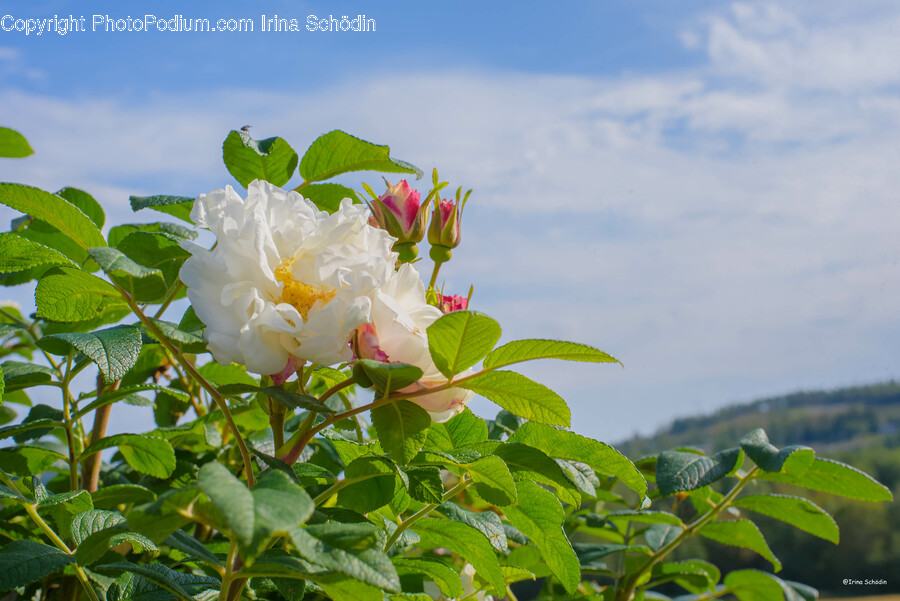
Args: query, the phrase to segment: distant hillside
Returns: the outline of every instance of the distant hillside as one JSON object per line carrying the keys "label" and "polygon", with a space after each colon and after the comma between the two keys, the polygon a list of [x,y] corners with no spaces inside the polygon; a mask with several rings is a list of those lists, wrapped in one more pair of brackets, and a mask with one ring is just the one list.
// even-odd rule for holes
{"label": "distant hillside", "polygon": [[634,458],[681,446],[696,446],[708,451],[734,446],[742,435],[757,427],[764,428],[775,445],[801,444],[810,446],[820,452],[831,453],[844,452],[876,446],[900,446],[900,383],[892,381],[882,384],[825,391],[801,392],[727,407],[708,415],[676,419],[671,425],[648,437],[636,437],[616,445],[625,455]]}

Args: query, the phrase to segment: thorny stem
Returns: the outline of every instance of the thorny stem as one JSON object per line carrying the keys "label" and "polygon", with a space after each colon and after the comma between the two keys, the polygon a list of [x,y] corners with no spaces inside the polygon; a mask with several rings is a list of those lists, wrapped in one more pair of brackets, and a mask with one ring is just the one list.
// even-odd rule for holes
{"label": "thorny stem", "polygon": [[117,285],[118,290],[133,311],[148,330],[172,355],[176,362],[180,364],[187,374],[201,385],[209,394],[223,414],[229,428],[238,446],[242,459],[244,470],[247,476],[248,487],[252,488],[255,483],[250,454],[245,442],[241,435],[230,411],[226,399],[210,382],[206,380],[184,356],[182,352],[165,337],[134,301],[126,291]]}
{"label": "thorny stem", "polygon": [[[399,538],[402,533],[416,522],[426,516],[440,505],[433,503],[426,506],[405,520],[401,521],[390,537],[387,541],[384,548],[385,553],[388,552],[393,545]],[[472,479],[467,479],[463,477],[458,484],[444,494],[441,501],[442,503],[451,499],[464,490],[472,483]]]}
{"label": "thorny stem", "polygon": [[656,551],[649,561],[636,572],[627,578],[623,586],[616,595],[615,601],[631,601],[634,591],[642,575],[663,559],[686,539],[694,534],[701,528],[717,517],[720,512],[729,506],[746,484],[754,478],[759,468],[755,466],[742,477],[738,477],[738,481],[734,486],[713,508],[686,527],[677,537]]}

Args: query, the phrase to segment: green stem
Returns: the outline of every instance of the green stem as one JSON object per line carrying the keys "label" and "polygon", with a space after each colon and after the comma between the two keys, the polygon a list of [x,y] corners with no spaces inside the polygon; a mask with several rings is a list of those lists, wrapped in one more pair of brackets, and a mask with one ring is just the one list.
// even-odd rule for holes
{"label": "green stem", "polygon": [[226,601],[227,599],[233,575],[232,569],[237,551],[237,546],[235,542],[231,540],[229,547],[225,564],[226,571],[222,577],[221,587],[220,592],[218,597],[218,601]]}
{"label": "green stem", "polygon": [[173,301],[184,284],[179,280],[172,290],[167,296],[162,304],[154,315],[154,318],[159,319],[170,305]]}
{"label": "green stem", "polygon": [[184,356],[180,349],[173,345],[159,330],[139,307],[125,290],[117,286],[120,293],[133,311],[148,330],[171,354],[177,363],[179,363],[187,374],[201,385],[209,394],[223,414],[230,430],[238,446],[242,459],[244,470],[247,476],[248,485],[251,489],[255,483],[252,466],[252,462],[249,451],[228,407],[227,400],[210,382],[206,380]]}
{"label": "green stem", "polygon": [[746,484],[754,478],[759,468],[755,466],[742,477],[738,477],[738,481],[730,491],[708,512],[683,529],[677,537],[656,551],[649,561],[627,579],[624,585],[615,596],[615,601],[630,601],[641,577],[655,565],[661,561],[685,540],[694,534],[701,528],[711,521],[715,519],[720,512],[729,506]]}
{"label": "green stem", "polygon": [[270,399],[270,410],[269,419],[273,434],[274,447],[277,449],[282,447],[284,444],[284,432],[285,414],[281,405],[277,403],[272,403]]}
{"label": "green stem", "polygon": [[[51,541],[56,547],[68,555],[73,555],[73,552],[64,542],[41,517],[37,511],[36,504],[28,503],[24,503],[24,507],[26,511],[31,518]],[[76,576],[92,601],[99,601],[99,600],[84,571],[76,562],[73,566]],[[21,496],[21,493],[11,479],[4,482],[17,493]]]}
{"label": "green stem", "polygon": [[439,272],[443,262],[435,261],[433,270],[428,288],[429,290],[433,290],[435,287]]}
{"label": "green stem", "polygon": [[290,465],[296,462],[302,451],[314,435],[337,422],[397,400],[414,398],[431,394],[455,387],[462,383],[466,382],[496,368],[490,368],[456,380],[451,380],[444,384],[424,389],[420,391],[409,393],[396,392],[378,399],[370,403],[333,415],[309,430],[302,428],[296,432],[284,446],[277,451],[278,458]]}
{"label": "green stem", "polygon": [[[402,533],[417,521],[425,517],[441,504],[429,504],[405,520],[401,521],[390,537],[387,541],[384,548],[385,553],[388,552],[393,545],[399,538]],[[442,498],[441,503],[448,501],[467,488],[473,481],[463,477],[458,484],[444,494]]]}
{"label": "green stem", "polygon": [[71,412],[71,394],[69,388],[71,377],[71,368],[72,356],[70,352],[67,358],[66,367],[66,371],[63,378],[61,388],[63,401],[64,423],[64,427],[66,434],[69,457],[68,461],[69,465],[70,486],[70,490],[74,491],[78,490],[78,466],[77,455],[74,444],[74,439],[73,422]]}

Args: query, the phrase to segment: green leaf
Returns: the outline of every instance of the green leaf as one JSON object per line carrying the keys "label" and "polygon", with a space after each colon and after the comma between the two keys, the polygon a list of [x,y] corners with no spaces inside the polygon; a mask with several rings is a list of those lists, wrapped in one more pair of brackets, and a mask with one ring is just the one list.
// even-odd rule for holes
{"label": "green leaf", "polygon": [[298,155],[285,140],[279,137],[274,137],[258,141],[253,139],[246,133],[233,130],[228,135],[223,144],[223,159],[227,169],[246,189],[253,180],[265,180],[280,188],[289,181],[298,165]]}
{"label": "green leaf", "polygon": [[537,339],[514,340],[491,351],[484,359],[483,363],[484,369],[494,369],[517,363],[538,359],[557,359],[571,361],[598,363],[620,363],[618,360],[604,352],[589,346],[577,343],[553,340]]}
{"label": "green leaf", "polygon": [[492,453],[504,461],[511,472],[514,480],[533,480],[555,488],[560,500],[574,506],[579,506],[581,502],[581,496],[578,489],[557,462],[539,450],[524,444],[514,442],[501,444]]}
{"label": "green leaf", "polygon": [[143,398],[137,393],[148,391],[153,391],[158,394],[164,394],[178,399],[185,402],[189,401],[189,394],[175,389],[153,384],[147,384],[116,389],[104,393],[89,404],[83,406],[75,413],[74,417],[79,418],[102,406],[122,400],[127,400],[137,398]]}
{"label": "green leaf", "polygon": [[190,228],[179,224],[163,222],[156,222],[154,223],[146,223],[124,224],[111,228],[107,236],[109,246],[116,247],[125,238],[129,235],[136,232],[159,233],[167,234],[190,240],[196,239],[198,235],[196,231]]}
{"label": "green leaf", "polygon": [[106,241],[96,224],[76,206],[61,197],[36,188],[19,184],[0,183],[0,202],[15,210],[22,212],[50,225],[84,249],[106,245]]}
{"label": "green leaf", "polygon": [[96,363],[108,384],[120,379],[135,365],[142,346],[140,330],[137,326],[122,325],[90,333],[56,334],[46,336],[38,341],[39,347],[53,354],[66,355],[74,349],[82,353]]}
{"label": "green leaf", "polygon": [[482,533],[488,540],[493,548],[504,555],[508,552],[508,541],[506,531],[498,515],[490,510],[477,512],[464,509],[454,503],[447,501],[436,509],[448,519],[466,524]]}
{"label": "green leaf", "polygon": [[466,466],[473,481],[476,492],[488,502],[498,506],[506,506],[516,502],[516,484],[508,468],[502,459],[493,455],[487,455]]}
{"label": "green leaf", "polygon": [[487,315],[478,312],[462,310],[450,313],[442,316],[427,328],[429,350],[435,365],[445,376],[449,378],[464,371],[475,364],[489,353],[499,339],[501,332],[499,324]]}
{"label": "green leaf", "polygon": [[821,508],[810,500],[801,497],[771,494],[765,494],[741,497],[733,502],[733,506],[763,514],[785,522],[814,535],[837,544],[839,540],[839,528],[833,518]]}
{"label": "green leaf", "polygon": [[362,140],[339,130],[334,130],[317,138],[304,155],[299,164],[299,172],[306,182],[326,180],[343,173],[354,171],[371,171],[391,173],[406,173],[415,174],[417,179],[422,177],[422,171],[410,164],[390,157],[388,146],[380,146]]}
{"label": "green leaf", "polygon": [[436,584],[442,593],[449,598],[463,597],[464,593],[459,574],[452,568],[438,560],[421,557],[414,558],[393,558],[394,565],[400,570],[424,575]]}
{"label": "green leaf", "polygon": [[227,526],[240,544],[245,547],[249,547],[253,542],[255,526],[254,501],[251,491],[240,481],[223,465],[214,461],[202,466],[199,473],[199,486],[223,517]]}
{"label": "green leaf", "polygon": [[433,424],[432,427],[445,428],[453,448],[457,448],[486,441],[488,438],[488,430],[485,421],[481,418],[475,415],[470,409],[467,408],[444,424]]}
{"label": "green leaf", "polygon": [[167,195],[155,195],[147,197],[130,196],[129,198],[132,210],[137,211],[147,208],[164,213],[185,221],[189,223],[193,223],[190,216],[195,198],[190,197]]}
{"label": "green leaf", "polygon": [[609,445],[568,431],[556,429],[545,425],[534,423],[526,423],[515,432],[508,442],[519,442],[541,450],[552,457],[586,463],[597,471],[618,477],[624,484],[639,494],[642,499],[646,496],[647,482],[631,461]]}
{"label": "green leaf", "polygon": [[[356,537],[349,537],[343,541],[340,535],[341,530],[358,531],[362,524],[349,524],[331,523],[316,531],[316,536],[306,529],[296,528],[290,534],[300,555],[314,563],[347,575],[355,579],[391,592],[401,592],[400,582],[396,570],[387,555],[379,549],[370,547],[359,550],[353,548],[352,542]],[[374,533],[370,528],[365,529]]]}
{"label": "green leaf", "polygon": [[70,526],[72,537],[78,546],[75,555],[79,565],[88,566],[102,558],[107,549],[126,542],[130,543],[136,553],[149,551],[154,552],[158,551],[156,545],[150,540],[142,535],[129,531],[125,523],[125,518],[117,512],[97,510],[88,510],[74,516]]}
{"label": "green leaf", "polygon": [[222,562],[206,548],[206,546],[194,537],[179,529],[174,531],[163,543],[167,545],[191,556],[205,561],[208,565],[215,566],[221,566]]}
{"label": "green leaf", "polygon": [[356,363],[361,366],[370,380],[379,392],[392,392],[406,387],[416,382],[421,378],[423,373],[421,369],[415,366],[398,362],[394,363],[387,363],[366,359],[359,359]]}
{"label": "green leaf", "polygon": [[[165,339],[185,352],[192,353],[199,353],[206,351],[206,341],[199,335],[181,330],[178,325],[168,321],[149,317],[150,321]],[[160,338],[148,329],[145,331],[155,340]]]}
{"label": "green leaf", "polygon": [[68,555],[58,549],[30,540],[18,540],[6,543],[0,551],[0,590],[6,591],[29,584],[64,568],[75,561],[74,556]]}
{"label": "green leaf", "polygon": [[563,399],[552,390],[516,372],[504,371],[493,371],[484,373],[460,382],[458,386],[472,391],[492,401],[509,412],[537,423],[569,427],[571,418],[570,410]]}
{"label": "green leaf", "polygon": [[105,214],[101,205],[88,193],[82,190],[71,187],[65,187],[56,192],[57,195],[67,200],[82,211],[101,230],[105,222]]}
{"label": "green leaf", "polygon": [[479,576],[487,581],[501,595],[505,589],[505,581],[498,560],[490,543],[482,534],[470,526],[461,522],[435,518],[423,518],[415,523],[412,528],[421,537],[421,546],[426,549],[445,548],[454,552],[465,558],[475,569]]}
{"label": "green leaf", "polygon": [[105,486],[92,493],[93,503],[94,507],[105,509],[111,509],[123,504],[137,505],[150,502],[156,499],[156,493],[143,486],[135,484],[116,484]]}
{"label": "green leaf", "polygon": [[307,521],[315,509],[314,503],[307,493],[284,472],[269,469],[258,481],[252,491],[254,518],[253,522],[255,551],[259,551],[267,540],[272,536],[292,532],[301,524]]}
{"label": "green leaf", "polygon": [[336,212],[340,206],[342,199],[349,198],[354,203],[361,203],[357,194],[353,189],[339,184],[329,183],[307,185],[302,188],[302,195],[306,198],[314,203],[319,209],[332,213]]}
{"label": "green leaf", "polygon": [[210,499],[225,521],[228,527],[242,547],[250,556],[244,559],[251,560],[260,551],[265,542],[275,535],[288,533],[308,519],[313,514],[314,504],[308,495],[283,472],[274,470],[267,471],[251,491],[224,466],[216,462],[209,462],[201,468],[199,476],[199,487]]}
{"label": "green leaf", "polygon": [[675,539],[683,532],[683,528],[670,524],[656,524],[651,526],[643,532],[644,539],[649,547],[655,550],[658,550]]}
{"label": "green leaf", "polygon": [[46,489],[42,496],[38,491],[38,486],[43,487],[42,483],[35,486],[35,489],[37,505],[39,509],[51,509],[66,506],[73,516],[89,510],[93,509],[92,499],[89,492],[83,490],[75,491],[68,491],[56,494],[46,496]]}
{"label": "green leaf", "polygon": [[666,562],[657,564],[652,568],[652,579],[657,583],[673,580],[682,587],[694,593],[698,593],[713,590],[720,578],[721,572],[714,564],[701,560],[694,559],[692,560]]}
{"label": "green leaf", "polygon": [[565,534],[562,525],[565,520],[565,512],[556,497],[551,493],[533,482],[523,481],[517,483],[518,491],[518,500],[515,506],[509,507],[504,510],[510,522],[537,546],[547,564],[570,594],[574,594],[581,579],[580,563]]}
{"label": "green leaf", "polygon": [[733,521],[720,521],[708,523],[698,531],[701,535],[723,544],[745,548],[755,552],[771,562],[776,572],[781,570],[781,563],[774,555],[768,546],[762,534],[754,523],[746,519],[740,519]]}
{"label": "green leaf", "polygon": [[74,265],[72,261],[57,251],[37,242],[22,237],[13,233],[0,233],[0,273],[13,273],[39,266]]}
{"label": "green leaf", "polygon": [[606,520],[611,522],[624,524],[628,522],[632,522],[648,524],[668,524],[683,527],[684,525],[678,516],[664,511],[648,510],[620,510],[609,513],[605,517]]}
{"label": "green leaf", "polygon": [[269,396],[283,406],[292,410],[298,407],[310,411],[314,411],[322,414],[329,415],[335,413],[332,409],[311,395],[294,393],[287,391],[280,387],[273,386],[260,389],[265,394]]}
{"label": "green leaf", "polygon": [[741,601],[784,601],[784,593],[778,578],[762,571],[749,569],[731,571],[724,580],[725,587]]}
{"label": "green leaf", "polygon": [[424,409],[413,403],[405,400],[399,400],[381,406],[371,411],[371,419],[383,448],[392,459],[401,465],[405,465],[411,461],[421,449],[427,437],[427,430],[432,421],[429,415]]}
{"label": "green leaf", "polygon": [[0,367],[4,376],[5,388],[5,392],[7,393],[37,385],[44,384],[52,380],[54,372],[50,367],[29,363],[13,361],[4,361]]}
{"label": "green leaf", "polygon": [[127,463],[136,471],[158,478],[168,478],[175,469],[176,465],[174,450],[169,442],[163,439],[147,435],[133,434],[119,434],[98,440],[87,447],[81,455],[80,461],[88,456],[107,448],[117,447]]}
{"label": "green leaf", "polygon": [[107,601],[168,601],[171,597],[161,594],[163,590],[172,594],[181,601],[194,601],[193,596],[205,590],[220,588],[221,582],[216,578],[183,573],[175,571],[161,564],[139,565],[127,562],[118,562],[113,564],[106,564],[94,567],[95,572],[110,575],[121,575],[107,592]]}
{"label": "green leaf", "polygon": [[322,588],[330,601],[383,601],[384,593],[381,589],[338,573],[315,575],[314,582]]}
{"label": "green leaf", "polygon": [[46,273],[39,281],[35,293],[35,298],[38,316],[45,319],[63,322],[74,322],[85,321],[100,317],[111,307],[127,305],[119,293],[112,285],[100,278],[75,268],[55,267]]}
{"label": "green leaf", "polygon": [[663,451],[659,456],[656,469],[656,479],[661,495],[667,496],[672,494],[696,489],[710,484],[724,477],[736,467],[737,463],[743,456],[740,448],[732,448],[708,457],[694,453],[674,451]]}
{"label": "green leaf", "polygon": [[756,476],[761,479],[785,483],[806,488],[830,493],[854,499],[877,502],[884,501],[891,501],[894,497],[889,489],[867,474],[851,466],[830,459],[816,458],[806,472],[800,475],[787,473],[767,472]]}
{"label": "green leaf", "polygon": [[757,428],[746,435],[740,441],[741,447],[747,455],[752,460],[763,470],[769,472],[803,473],[813,463],[815,455],[813,449],[803,446],[792,445],[780,450],[769,442],[767,435],[762,428]]}
{"label": "green leaf", "polygon": [[181,238],[163,233],[154,233],[138,231],[128,235],[118,245],[119,250],[135,262],[145,267],[161,271],[167,285],[171,287],[177,282],[181,266],[190,253],[181,247]]}
{"label": "green leaf", "polygon": [[23,158],[35,153],[24,136],[18,132],[12,129],[4,127],[0,127],[0,157],[9,158]]}
{"label": "green leaf", "polygon": [[91,257],[112,280],[128,292],[131,297],[140,303],[150,303],[161,300],[165,297],[168,287],[162,273],[159,269],[151,269],[135,262],[116,248],[102,247],[88,249],[88,253]]}
{"label": "green leaf", "polygon": [[439,468],[436,466],[412,466],[402,470],[407,475],[408,485],[408,492],[413,499],[423,503],[432,504],[441,504],[444,490]]}
{"label": "green leaf", "polygon": [[365,456],[352,460],[345,469],[345,478],[354,482],[339,491],[338,496],[338,505],[364,514],[382,507],[391,502],[395,492],[402,484],[398,479],[396,468],[390,460],[380,457]]}

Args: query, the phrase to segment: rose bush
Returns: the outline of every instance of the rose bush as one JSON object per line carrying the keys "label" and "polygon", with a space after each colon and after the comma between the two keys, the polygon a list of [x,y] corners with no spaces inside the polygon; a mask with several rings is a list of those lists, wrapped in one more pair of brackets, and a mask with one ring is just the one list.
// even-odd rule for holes
{"label": "rose bush", "polygon": [[[230,186],[199,196],[131,197],[134,211],[155,211],[163,221],[106,226],[104,209],[86,192],[68,187],[53,193],[18,183],[0,183],[0,202],[23,214],[0,237],[0,281],[5,287],[35,282],[35,311],[0,305],[0,591],[11,591],[7,599],[121,601],[283,601],[580,600],[712,599],[732,595],[742,601],[813,600],[817,592],[776,575],[781,566],[751,516],[767,515],[835,544],[839,529],[827,512],[802,495],[771,494],[773,486],[803,488],[874,502],[891,500],[891,492],[862,472],[799,446],[778,448],[758,429],[711,456],[696,449],[669,450],[633,462],[608,445],[570,431],[571,412],[559,394],[512,369],[521,362],[545,359],[614,365],[616,358],[586,344],[542,339],[500,341],[500,324],[470,307],[473,296],[445,295],[438,274],[461,244],[461,212],[472,191],[445,200],[436,169],[425,201],[409,182],[423,173],[380,147],[336,130],[317,138],[301,158],[283,138],[257,140],[235,130],[224,140],[223,161],[247,196]],[[758,568],[724,574],[710,561],[672,557],[681,544],[696,535],[754,552]],[[360,181],[367,196],[330,179],[362,170],[408,176],[380,195]],[[110,414],[143,405],[154,417],[142,432],[107,434]],[[25,157],[32,151],[21,134],[0,128],[0,157]],[[465,407],[476,393],[500,405],[495,419],[483,419]],[[432,274],[424,284],[417,246],[428,231]]]}

